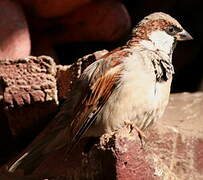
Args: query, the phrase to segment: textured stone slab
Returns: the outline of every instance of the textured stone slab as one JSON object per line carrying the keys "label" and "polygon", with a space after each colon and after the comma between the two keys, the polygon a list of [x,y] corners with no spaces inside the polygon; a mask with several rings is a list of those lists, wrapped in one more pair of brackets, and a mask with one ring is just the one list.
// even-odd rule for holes
{"label": "textured stone slab", "polygon": [[5,113],[8,119],[11,130],[13,135],[17,136],[24,131],[32,131],[31,129],[35,128],[35,124],[37,125],[41,121],[43,122],[56,111],[58,100],[57,94],[56,73],[56,67],[54,61],[49,57],[43,56],[38,57],[30,57],[22,59],[12,60],[8,60],[8,59],[0,61],[0,99]]}

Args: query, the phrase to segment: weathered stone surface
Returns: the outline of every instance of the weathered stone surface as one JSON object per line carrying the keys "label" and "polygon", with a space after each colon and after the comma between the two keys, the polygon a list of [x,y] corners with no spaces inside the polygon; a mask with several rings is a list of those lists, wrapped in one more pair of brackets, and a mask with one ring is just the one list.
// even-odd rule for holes
{"label": "weathered stone surface", "polygon": [[[178,179],[185,180],[189,179],[193,180],[198,180],[203,179],[203,170],[202,163],[203,153],[202,149],[203,145],[203,113],[202,109],[203,105],[203,92],[197,93],[182,93],[171,96],[169,105],[166,112],[163,117],[159,122],[158,125],[161,124],[164,128],[157,128],[161,132],[157,135],[164,133],[162,137],[158,137],[163,139],[163,143],[159,143],[156,138],[152,138],[152,144],[151,142],[152,149],[156,150],[155,153],[159,157],[159,161],[163,165],[167,167],[170,173]],[[166,126],[167,130],[166,132],[163,131]],[[164,170],[161,174],[164,175]]]}
{"label": "weathered stone surface", "polygon": [[27,23],[21,7],[20,7],[16,1],[6,0],[1,0],[0,3],[1,10],[0,13],[0,59],[11,58],[23,58],[29,55],[30,53],[31,46],[29,32]]}
{"label": "weathered stone surface", "polygon": [[1,99],[5,113],[8,119],[11,130],[13,135],[17,136],[24,131],[32,132],[33,128],[35,128],[34,124],[38,124],[40,121],[44,122],[46,118],[52,115],[56,110],[57,105],[58,101],[57,95],[56,74],[56,69],[55,64],[51,58],[43,56],[37,58],[33,57],[29,57],[24,59],[10,60],[0,60],[0,79]]}
{"label": "weathered stone surface", "polygon": [[[142,149],[137,133],[134,131],[129,134],[129,129],[123,129],[113,135],[109,135],[103,136],[98,144],[91,149],[86,153],[83,152],[85,146],[87,150],[87,139],[82,140],[66,161],[66,148],[57,151],[50,154],[34,171],[32,175],[28,175],[24,177],[32,177],[33,175],[39,179],[44,178],[52,177],[52,179],[67,179],[99,180],[103,179],[132,180],[136,179],[137,180],[147,179],[152,180],[175,180],[179,179],[184,180],[199,180],[203,178],[203,169],[202,165],[203,153],[202,149],[203,143],[203,115],[201,109],[203,102],[203,93],[196,93],[192,94],[186,93],[171,95],[170,102],[165,114],[162,119],[157,122],[153,127],[146,132],[147,139],[145,141],[144,148]],[[24,173],[22,168],[19,172]]]}

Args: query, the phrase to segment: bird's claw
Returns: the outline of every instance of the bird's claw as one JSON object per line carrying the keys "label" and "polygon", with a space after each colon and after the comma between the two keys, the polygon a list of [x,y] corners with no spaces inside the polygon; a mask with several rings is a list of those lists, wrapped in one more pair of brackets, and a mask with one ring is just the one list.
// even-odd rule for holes
{"label": "bird's claw", "polygon": [[130,129],[129,133],[131,133],[133,130],[134,128],[138,134],[138,135],[140,139],[141,144],[141,148],[143,148],[144,144],[143,146],[143,136],[146,140],[146,136],[143,131],[138,128],[134,123],[130,122],[124,122],[125,126]]}

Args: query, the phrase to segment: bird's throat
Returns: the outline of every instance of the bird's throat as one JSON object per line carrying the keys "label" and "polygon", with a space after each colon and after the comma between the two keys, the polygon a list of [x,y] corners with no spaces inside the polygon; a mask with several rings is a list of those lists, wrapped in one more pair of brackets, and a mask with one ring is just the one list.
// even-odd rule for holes
{"label": "bird's throat", "polygon": [[157,31],[152,32],[149,36],[149,38],[154,49],[160,51],[165,54],[169,56],[170,57],[171,57],[176,44],[175,41],[176,41],[174,37],[168,34],[164,31],[157,30]]}

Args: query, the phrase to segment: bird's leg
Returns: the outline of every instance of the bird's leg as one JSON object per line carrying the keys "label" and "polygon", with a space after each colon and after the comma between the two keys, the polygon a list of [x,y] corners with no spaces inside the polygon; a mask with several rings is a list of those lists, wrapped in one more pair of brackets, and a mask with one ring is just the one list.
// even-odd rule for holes
{"label": "bird's leg", "polygon": [[144,147],[143,142],[143,137],[146,138],[146,137],[143,131],[141,130],[136,126],[133,127],[133,129],[134,127],[137,132],[140,139],[141,144],[141,148],[143,148]]}
{"label": "bird's leg", "polygon": [[138,135],[138,136],[140,139],[141,144],[141,148],[143,148],[143,137],[146,138],[146,137],[143,131],[138,128],[134,123],[130,122],[124,122],[125,126],[130,129],[129,133],[131,133],[133,130],[134,129],[137,131]]}

